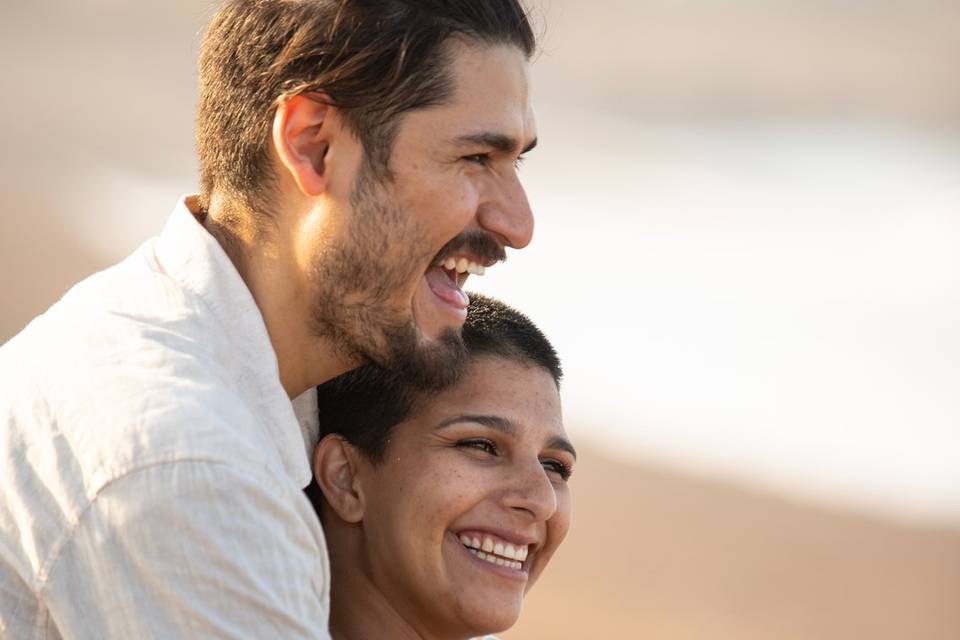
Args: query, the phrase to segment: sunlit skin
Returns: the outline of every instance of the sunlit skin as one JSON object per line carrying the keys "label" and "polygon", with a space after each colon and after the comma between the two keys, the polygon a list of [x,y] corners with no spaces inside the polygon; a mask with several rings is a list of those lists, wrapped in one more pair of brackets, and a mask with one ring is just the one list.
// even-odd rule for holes
{"label": "sunlit skin", "polygon": [[[518,47],[451,40],[454,95],[446,104],[402,115],[390,162],[393,179],[375,194],[397,214],[364,219],[352,206],[350,196],[361,167],[362,147],[337,109],[326,104],[321,94],[298,96],[281,103],[275,116],[272,140],[278,177],[274,211],[266,230],[248,229],[236,239],[231,255],[262,313],[278,359],[281,382],[291,398],[361,363],[354,354],[346,353],[313,325],[321,286],[317,274],[336,249],[365,241],[363,263],[374,265],[388,287],[381,309],[393,320],[413,326],[420,345],[428,345],[445,331],[461,327],[466,309],[454,308],[431,291],[426,275],[441,248],[464,231],[481,230],[502,247],[525,248],[533,233],[533,215],[517,174],[517,160],[536,143],[535,123],[529,100],[528,63]],[[345,292],[337,299],[318,302],[346,305],[366,299],[367,289],[351,290],[356,284],[344,281]],[[224,199],[214,194],[208,217],[208,228],[215,232],[218,218],[225,215]]]}
{"label": "sunlit skin", "polygon": [[[563,426],[559,394],[551,376],[545,369],[490,355],[474,359],[463,382],[418,404],[409,418],[393,430],[383,463],[375,465],[335,435],[325,438],[314,453],[315,473],[328,502],[323,520],[332,564],[331,631],[335,639],[390,638],[444,639],[469,638],[506,629],[518,619],[524,594],[536,580],[567,533],[572,512],[567,478],[576,460]],[[486,533],[532,546],[522,569],[504,569],[472,555],[458,538],[465,532],[477,535]]]}

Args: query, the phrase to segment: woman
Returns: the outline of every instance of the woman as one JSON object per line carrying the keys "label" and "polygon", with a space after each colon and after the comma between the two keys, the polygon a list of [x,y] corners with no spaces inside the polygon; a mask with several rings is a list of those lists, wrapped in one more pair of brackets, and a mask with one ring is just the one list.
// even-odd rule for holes
{"label": "woman", "polygon": [[537,579],[566,534],[570,521],[570,496],[567,484],[576,456],[563,428],[558,388],[561,372],[559,361],[547,339],[525,316],[494,300],[473,295],[463,333],[470,361],[463,379],[445,391],[428,396],[411,390],[393,375],[367,365],[318,389],[322,436],[313,456],[315,481],[307,491],[322,517],[331,559],[331,634],[335,640],[424,638],[465,639],[507,629],[518,619],[524,594]]}

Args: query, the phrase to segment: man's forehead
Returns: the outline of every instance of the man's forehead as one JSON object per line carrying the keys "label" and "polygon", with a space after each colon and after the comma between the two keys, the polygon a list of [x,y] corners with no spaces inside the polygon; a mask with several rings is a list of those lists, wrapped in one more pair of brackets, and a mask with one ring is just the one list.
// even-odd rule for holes
{"label": "man's forehead", "polygon": [[533,120],[529,97],[530,91],[529,62],[521,50],[513,45],[479,45],[456,49],[452,66],[453,91],[447,104],[454,108],[481,108],[493,117],[500,110],[508,110],[514,115],[518,115],[526,121]]}
{"label": "man's forehead", "polygon": [[411,123],[410,132],[423,143],[444,145],[455,149],[467,147],[480,147],[503,153],[519,154],[534,147],[536,136],[535,118],[529,101],[528,62],[522,51],[513,45],[461,44],[452,46],[454,53],[452,68],[453,91],[443,102],[407,114],[404,119]]}
{"label": "man's forehead", "polygon": [[469,75],[474,73],[483,72],[485,67],[490,70],[504,70],[519,71],[524,77],[529,75],[530,60],[520,47],[514,44],[506,42],[484,42],[469,38],[464,38],[453,36],[448,41],[446,48],[454,75],[462,74]]}

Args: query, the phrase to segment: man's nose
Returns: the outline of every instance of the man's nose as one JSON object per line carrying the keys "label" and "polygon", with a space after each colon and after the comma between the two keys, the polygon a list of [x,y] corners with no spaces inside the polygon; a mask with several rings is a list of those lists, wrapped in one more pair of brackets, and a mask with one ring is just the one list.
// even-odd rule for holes
{"label": "man's nose", "polygon": [[505,177],[490,187],[489,197],[482,202],[478,214],[478,221],[481,227],[498,238],[506,246],[518,249],[528,246],[532,238],[534,227],[534,218],[524,189],[515,171]]}
{"label": "man's nose", "polygon": [[539,460],[527,462],[517,462],[511,480],[511,484],[506,493],[505,503],[510,509],[521,513],[534,522],[546,522],[556,511],[558,506],[556,492],[550,479]]}

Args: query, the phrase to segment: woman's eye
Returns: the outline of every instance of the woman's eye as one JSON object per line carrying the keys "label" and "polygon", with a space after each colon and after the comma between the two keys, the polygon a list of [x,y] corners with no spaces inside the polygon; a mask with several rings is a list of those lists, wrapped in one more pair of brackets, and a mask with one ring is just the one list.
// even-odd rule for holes
{"label": "woman's eye", "polygon": [[546,471],[555,475],[563,481],[567,481],[572,474],[572,470],[570,466],[560,461],[551,459],[549,460],[542,460],[541,463]]}
{"label": "woman's eye", "polygon": [[458,447],[473,449],[479,450],[491,455],[497,455],[497,449],[495,444],[491,441],[484,439],[471,439],[467,440],[462,440],[457,443]]}

